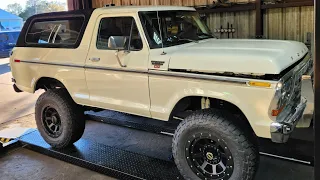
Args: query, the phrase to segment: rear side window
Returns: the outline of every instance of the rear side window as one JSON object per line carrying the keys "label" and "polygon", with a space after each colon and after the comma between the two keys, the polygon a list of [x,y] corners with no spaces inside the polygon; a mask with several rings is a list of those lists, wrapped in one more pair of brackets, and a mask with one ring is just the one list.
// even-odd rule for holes
{"label": "rear side window", "polygon": [[71,17],[73,18],[68,18],[52,20],[47,21],[43,20],[33,22],[28,31],[26,37],[26,43],[35,45],[40,46],[52,46],[57,47],[74,46],[79,40],[79,36],[84,23],[84,18],[80,17]]}

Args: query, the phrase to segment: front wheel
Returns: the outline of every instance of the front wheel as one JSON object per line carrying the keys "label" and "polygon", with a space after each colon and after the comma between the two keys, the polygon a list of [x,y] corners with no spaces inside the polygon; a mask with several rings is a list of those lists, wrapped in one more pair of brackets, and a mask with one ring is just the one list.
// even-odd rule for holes
{"label": "front wheel", "polygon": [[250,137],[232,122],[234,120],[241,120],[224,111],[208,109],[194,113],[181,122],[175,133],[173,141],[173,154],[175,162],[180,172],[186,180],[190,180],[201,179],[205,180],[209,179],[238,180],[249,180],[253,179],[259,162],[259,155],[256,146],[250,141]]}

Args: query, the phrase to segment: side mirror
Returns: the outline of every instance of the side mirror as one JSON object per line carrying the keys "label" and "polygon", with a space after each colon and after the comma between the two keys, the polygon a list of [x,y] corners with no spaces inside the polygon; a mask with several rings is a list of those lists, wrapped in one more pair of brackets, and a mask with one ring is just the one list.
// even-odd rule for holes
{"label": "side mirror", "polygon": [[108,49],[118,50],[115,53],[116,59],[117,57],[118,64],[122,67],[126,67],[126,65],[122,63],[118,53],[119,53],[119,52],[124,50],[124,53],[129,53],[128,49],[126,52],[125,47],[128,37],[124,36],[110,36],[108,40]]}
{"label": "side mirror", "polygon": [[127,40],[127,37],[125,36],[110,36],[108,40],[108,49],[120,50],[124,50],[125,44]]}

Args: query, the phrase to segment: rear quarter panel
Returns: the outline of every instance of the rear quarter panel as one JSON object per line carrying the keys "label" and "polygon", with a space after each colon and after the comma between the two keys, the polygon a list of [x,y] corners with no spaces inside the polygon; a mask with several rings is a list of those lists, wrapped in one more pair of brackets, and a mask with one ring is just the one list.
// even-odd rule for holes
{"label": "rear quarter panel", "polygon": [[[89,95],[85,79],[84,68],[83,68],[87,54],[88,48],[85,46],[80,46],[76,49],[48,48],[26,47],[21,48],[21,47],[14,48],[13,53],[10,59],[12,74],[16,81],[18,88],[22,90],[27,92],[34,93],[37,81],[42,77],[47,77],[54,78],[58,80],[63,83],[68,90],[73,99],[78,103],[85,103],[89,100]],[[66,64],[64,65],[50,65],[52,64]],[[15,59],[22,62],[14,62]],[[49,64],[40,64],[42,63],[51,63]]]}

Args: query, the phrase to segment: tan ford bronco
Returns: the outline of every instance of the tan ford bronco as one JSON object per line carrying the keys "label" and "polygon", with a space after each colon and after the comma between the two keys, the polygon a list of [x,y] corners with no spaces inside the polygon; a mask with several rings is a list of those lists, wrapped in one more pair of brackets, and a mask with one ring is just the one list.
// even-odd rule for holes
{"label": "tan ford bronco", "polygon": [[80,139],[85,129],[84,111],[94,109],[107,109],[167,121],[174,117],[181,117],[181,122],[174,135],[172,147],[173,155],[176,165],[185,179],[219,179],[246,180],[253,179],[258,166],[259,154],[258,137],[268,138],[277,143],[285,143],[300,119],[306,106],[306,100],[301,95],[301,76],[313,66],[307,47],[302,43],[292,41],[235,39],[216,39],[202,21],[193,7],[153,6],[130,7],[108,7],[90,10],[83,10],[35,15],[27,20],[24,26],[10,59],[15,90],[33,93],[39,89],[45,90],[36,103],[35,113],[38,129],[45,140],[54,148],[65,148]]}

